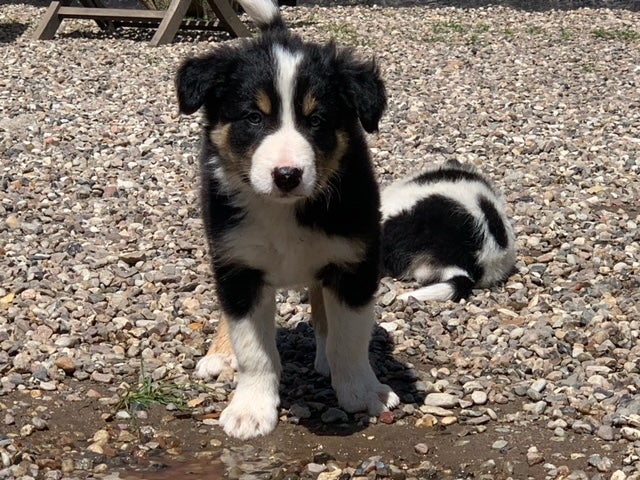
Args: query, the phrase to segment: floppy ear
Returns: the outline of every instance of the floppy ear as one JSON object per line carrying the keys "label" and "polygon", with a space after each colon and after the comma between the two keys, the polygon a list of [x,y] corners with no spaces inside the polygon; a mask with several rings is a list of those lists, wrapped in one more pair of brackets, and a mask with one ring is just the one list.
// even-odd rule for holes
{"label": "floppy ear", "polygon": [[378,130],[378,123],[387,105],[386,90],[377,65],[373,60],[367,61],[355,60],[351,54],[343,56],[342,73],[346,90],[346,100],[348,104],[354,107],[364,130],[370,133]]}
{"label": "floppy ear", "polygon": [[203,105],[210,95],[214,96],[213,100],[219,96],[219,88],[223,83],[231,64],[231,60],[225,55],[217,52],[206,57],[192,58],[185,61],[180,67],[176,76],[176,86],[180,112],[189,115],[194,113]]}

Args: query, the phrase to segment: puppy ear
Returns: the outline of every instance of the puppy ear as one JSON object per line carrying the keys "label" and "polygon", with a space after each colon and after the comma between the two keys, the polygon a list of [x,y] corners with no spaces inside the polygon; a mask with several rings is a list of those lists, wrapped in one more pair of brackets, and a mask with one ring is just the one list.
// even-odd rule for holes
{"label": "puppy ear", "polygon": [[377,65],[374,60],[364,61],[355,59],[349,54],[344,57],[342,70],[346,87],[346,99],[349,104],[355,108],[363,128],[370,133],[377,131],[379,121],[387,105],[386,90]]}
{"label": "puppy ear", "polygon": [[210,94],[215,98],[219,96],[219,87],[223,84],[223,80],[227,74],[231,61],[223,55],[215,53],[206,57],[192,58],[185,61],[180,67],[176,76],[176,87],[180,112],[189,115],[195,113],[205,102]]}

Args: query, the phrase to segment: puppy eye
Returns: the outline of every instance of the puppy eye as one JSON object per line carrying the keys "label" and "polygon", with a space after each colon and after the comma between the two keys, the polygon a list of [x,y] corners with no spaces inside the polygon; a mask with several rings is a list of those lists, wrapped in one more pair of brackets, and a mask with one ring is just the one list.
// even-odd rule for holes
{"label": "puppy eye", "polygon": [[314,114],[309,117],[308,121],[310,126],[314,128],[320,126],[323,122],[323,118],[319,115],[318,114]]}
{"label": "puppy eye", "polygon": [[253,113],[249,113],[246,117],[246,120],[253,125],[259,125],[261,124],[263,119],[262,115],[256,112],[251,112]]}

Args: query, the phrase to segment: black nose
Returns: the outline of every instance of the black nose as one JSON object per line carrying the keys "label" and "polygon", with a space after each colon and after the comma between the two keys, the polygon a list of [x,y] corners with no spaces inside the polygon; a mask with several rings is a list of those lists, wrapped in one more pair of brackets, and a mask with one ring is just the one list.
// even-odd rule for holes
{"label": "black nose", "polygon": [[273,170],[272,174],[274,182],[280,190],[286,193],[291,191],[299,185],[302,178],[303,173],[301,169],[293,167],[278,167]]}

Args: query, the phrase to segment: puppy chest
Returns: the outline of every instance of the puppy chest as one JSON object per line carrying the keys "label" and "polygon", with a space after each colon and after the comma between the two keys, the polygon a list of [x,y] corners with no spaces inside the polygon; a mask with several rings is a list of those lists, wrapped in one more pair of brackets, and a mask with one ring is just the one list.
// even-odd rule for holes
{"label": "puppy chest", "polygon": [[225,238],[224,255],[232,260],[263,271],[267,282],[274,287],[282,287],[306,284],[315,279],[317,272],[328,264],[347,264],[360,261],[363,255],[364,247],[360,241],[338,236],[329,236],[319,230],[300,226],[292,215],[249,216]]}

